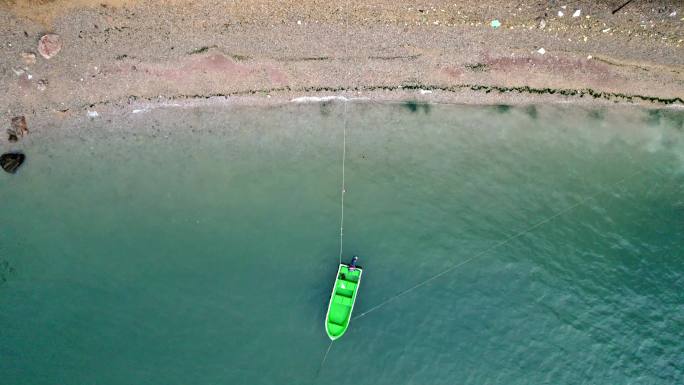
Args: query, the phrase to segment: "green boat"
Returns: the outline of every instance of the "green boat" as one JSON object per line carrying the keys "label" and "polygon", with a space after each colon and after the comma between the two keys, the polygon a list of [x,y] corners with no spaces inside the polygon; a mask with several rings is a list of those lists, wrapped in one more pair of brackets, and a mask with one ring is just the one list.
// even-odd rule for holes
{"label": "green boat", "polygon": [[335,340],[341,337],[348,328],[361,279],[362,269],[357,267],[350,270],[350,266],[346,264],[340,264],[338,270],[334,286],[332,292],[326,317],[325,326],[327,334],[331,340]]}

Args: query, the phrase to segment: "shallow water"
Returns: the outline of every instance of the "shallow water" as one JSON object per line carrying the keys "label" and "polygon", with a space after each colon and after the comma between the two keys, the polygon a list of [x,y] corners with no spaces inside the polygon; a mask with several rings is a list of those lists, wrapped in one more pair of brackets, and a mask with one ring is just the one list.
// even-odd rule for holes
{"label": "shallow water", "polygon": [[[682,113],[622,109],[590,110],[573,107],[486,107],[350,104],[347,137],[344,255],[358,254],[365,269],[355,316],[372,310],[354,321],[320,366],[329,343],[322,325],[338,259],[343,105],[326,103],[265,108],[213,107],[153,110],[145,113],[79,121],[75,128],[55,127],[21,144],[29,159],[17,175],[0,175],[0,371],[5,384],[311,384],[672,384],[684,382],[684,255],[684,131]],[[416,289],[375,308],[389,298],[455,265],[459,266]]]}

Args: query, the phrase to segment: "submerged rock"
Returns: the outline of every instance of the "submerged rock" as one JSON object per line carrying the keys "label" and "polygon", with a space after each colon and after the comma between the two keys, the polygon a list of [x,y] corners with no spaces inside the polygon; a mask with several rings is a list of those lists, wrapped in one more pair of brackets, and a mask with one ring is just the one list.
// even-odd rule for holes
{"label": "submerged rock", "polygon": [[431,106],[428,103],[420,102],[410,100],[403,103],[404,108],[408,109],[410,112],[415,113],[422,109],[425,114],[429,114]]}
{"label": "submerged rock", "polygon": [[60,35],[55,34],[46,34],[40,38],[38,46],[38,51],[45,59],[49,59],[56,55],[60,51],[62,47],[62,43]]}
{"label": "submerged rock", "polygon": [[5,153],[0,156],[0,167],[5,171],[9,173],[14,174],[24,161],[26,157],[23,153]]}
{"label": "submerged rock", "polygon": [[4,260],[0,260],[0,284],[2,284],[6,282],[11,274],[14,273],[15,269],[10,265],[8,261]]}

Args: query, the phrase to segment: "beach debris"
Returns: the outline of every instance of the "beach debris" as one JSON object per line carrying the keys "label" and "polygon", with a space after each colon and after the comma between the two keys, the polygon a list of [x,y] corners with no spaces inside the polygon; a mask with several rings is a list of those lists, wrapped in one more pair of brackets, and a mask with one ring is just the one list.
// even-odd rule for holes
{"label": "beach debris", "polygon": [[573,14],[572,17],[575,18],[580,16],[581,14],[581,9],[577,9]]}
{"label": "beach debris", "polygon": [[544,55],[546,52],[546,50],[542,47],[538,49],[537,52],[538,53],[542,55]]}
{"label": "beach debris", "polygon": [[465,68],[471,71],[476,72],[484,72],[488,71],[488,67],[487,64],[483,63],[475,63],[471,64],[465,64]]}
{"label": "beach debris", "polygon": [[88,110],[87,112],[87,116],[91,118],[95,118],[99,116],[99,114],[98,112],[93,110],[94,111]]}
{"label": "beach debris", "polygon": [[[208,51],[213,48],[217,48],[216,44],[211,46],[204,46],[200,47],[188,52],[187,54],[190,55],[206,53]],[[97,70],[97,68],[94,69]]]}
{"label": "beach debris", "polygon": [[559,16],[557,17],[563,17],[564,15],[564,14],[562,11],[558,11],[557,15]]}
{"label": "beach debris", "polygon": [[587,58],[587,60],[590,60],[594,57],[592,55],[588,55]]}
{"label": "beach debris", "polygon": [[431,94],[434,92],[431,90],[420,89],[419,92],[422,95]]}
{"label": "beach debris", "polygon": [[610,28],[605,28],[607,29],[603,29],[602,31],[603,33],[607,33],[612,29]]}
{"label": "beach debris", "polygon": [[45,35],[40,38],[38,46],[38,51],[45,59],[49,59],[53,57],[60,51],[62,47],[62,43],[60,35],[50,33]]}
{"label": "beach debris", "polygon": [[22,52],[20,55],[22,59],[23,62],[27,65],[31,65],[36,63],[36,56],[34,53],[28,52]]}
{"label": "beach debris", "polygon": [[46,79],[39,79],[36,84],[37,89],[40,91],[45,91],[47,87],[48,83],[48,80]]}
{"label": "beach debris", "polygon": [[546,26],[546,21],[543,19],[541,19],[539,23],[539,29],[544,29]]}
{"label": "beach debris", "polygon": [[612,14],[614,14],[621,10],[624,7],[633,1],[634,0],[627,0],[627,1],[623,3],[623,4],[616,8],[612,11]]}
{"label": "beach debris", "polygon": [[670,17],[675,17],[677,15],[677,11],[674,11],[670,13],[669,16]]}
{"label": "beach debris", "polygon": [[495,19],[490,22],[490,26],[495,29],[499,28],[501,26],[501,22],[497,19]]}
{"label": "beach debris", "polygon": [[300,20],[298,20],[297,23],[298,25],[302,25],[302,21]]}
{"label": "beach debris", "polygon": [[7,130],[8,136],[8,140],[11,142],[16,142],[20,138],[28,134],[29,130],[28,131],[26,120],[24,116],[16,116],[11,119],[11,128]]}
{"label": "beach debris", "polygon": [[5,153],[0,156],[0,167],[5,171],[12,174],[16,173],[17,170],[22,164],[25,160],[26,156],[22,153],[15,153],[11,152],[9,153]]}

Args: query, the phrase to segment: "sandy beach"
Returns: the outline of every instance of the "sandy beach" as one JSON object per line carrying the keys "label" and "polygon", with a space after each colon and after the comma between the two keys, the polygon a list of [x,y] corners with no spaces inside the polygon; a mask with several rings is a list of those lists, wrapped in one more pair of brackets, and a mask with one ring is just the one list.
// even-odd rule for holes
{"label": "sandy beach", "polygon": [[[384,1],[198,1],[191,4],[178,1],[4,1],[0,2],[0,100],[4,122],[17,115],[26,115],[31,125],[76,114],[165,103],[194,103],[209,99],[252,104],[285,102],[297,97],[334,95],[382,100],[422,100],[436,102],[479,104],[562,103],[595,104],[635,104],[653,107],[681,107],[684,103],[684,8],[676,1],[631,2],[620,8],[624,1],[514,2],[482,1],[475,3]],[[60,50],[47,60],[37,51],[40,38],[49,32],[59,35]]]}

